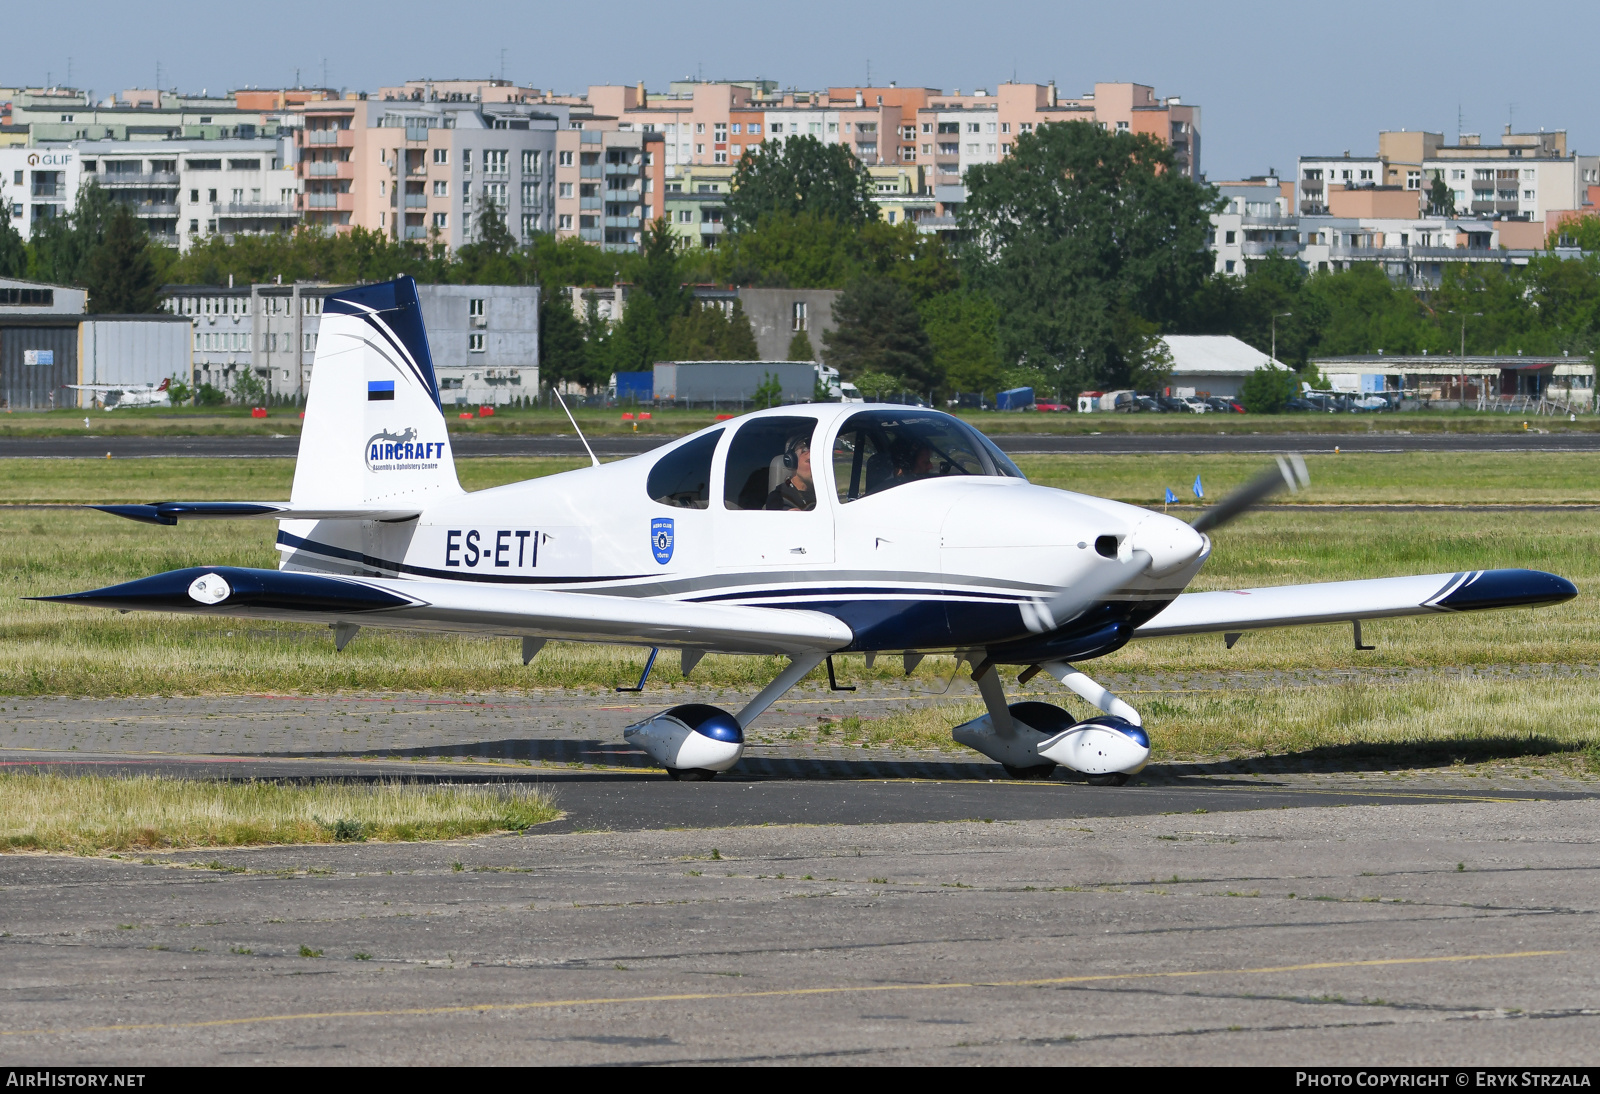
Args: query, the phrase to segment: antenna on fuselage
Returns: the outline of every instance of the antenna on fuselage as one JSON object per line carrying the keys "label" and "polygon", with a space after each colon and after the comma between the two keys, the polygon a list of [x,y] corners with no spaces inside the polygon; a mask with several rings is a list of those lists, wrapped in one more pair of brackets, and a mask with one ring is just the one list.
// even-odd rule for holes
{"label": "antenna on fuselage", "polygon": [[599,467],[600,463],[575,420],[556,387],[552,385],[551,391],[562,407],[591,458],[592,466]]}

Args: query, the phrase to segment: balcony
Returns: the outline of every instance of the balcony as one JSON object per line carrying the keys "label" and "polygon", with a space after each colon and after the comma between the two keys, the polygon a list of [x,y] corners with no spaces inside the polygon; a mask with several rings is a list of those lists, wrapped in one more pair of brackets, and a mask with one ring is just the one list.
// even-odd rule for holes
{"label": "balcony", "polygon": [[151,232],[149,238],[152,243],[158,244],[175,248],[179,246],[179,238],[176,233],[169,233]]}
{"label": "balcony", "polygon": [[302,209],[329,209],[347,211],[353,211],[353,195],[349,193],[313,193],[303,195]]}
{"label": "balcony", "polygon": [[304,137],[303,144],[322,146],[328,145],[339,146],[354,146],[354,131],[347,129],[318,129],[314,130],[302,130]]}
{"label": "balcony", "polygon": [[96,177],[99,185],[106,188],[129,187],[176,187],[179,183],[179,175],[175,172],[135,173],[101,173]]}
{"label": "balcony", "polygon": [[347,161],[306,161],[303,165],[305,169],[301,177],[332,178],[354,179],[354,163]]}
{"label": "balcony", "polygon": [[587,179],[598,179],[602,177],[602,167],[597,163],[592,165],[579,165],[580,178]]}
{"label": "balcony", "polygon": [[406,226],[403,231],[403,238],[407,240],[426,240],[428,233],[426,227],[412,226]]}
{"label": "balcony", "polygon": [[638,229],[641,225],[641,218],[637,216],[606,216],[604,220],[604,226],[608,228],[627,228]]}
{"label": "balcony", "polygon": [[1241,252],[1244,257],[1264,257],[1273,254],[1294,255],[1300,250],[1300,244],[1292,239],[1282,241],[1244,241],[1241,245]]}
{"label": "balcony", "polygon": [[180,208],[175,204],[150,203],[146,204],[130,205],[130,210],[136,217],[154,218],[177,217]]}
{"label": "balcony", "polygon": [[428,204],[428,197],[424,194],[406,194],[404,197],[404,203],[406,208],[426,208]]}
{"label": "balcony", "polygon": [[1375,260],[1406,261],[1410,256],[1410,248],[1382,248],[1334,246],[1329,249],[1329,259],[1346,260]]}
{"label": "balcony", "polygon": [[425,126],[421,127],[416,127],[408,126],[405,130],[405,139],[409,142],[413,142],[426,143],[428,140],[429,128]]}
{"label": "balcony", "polygon": [[1298,218],[1292,214],[1287,215],[1279,214],[1246,214],[1241,219],[1241,225],[1245,228],[1257,228],[1286,230],[1295,230],[1298,226]]}
{"label": "balcony", "polygon": [[641,201],[641,191],[637,189],[608,189],[603,192],[605,201],[612,202],[622,202],[636,204]]}
{"label": "balcony", "polygon": [[599,210],[603,208],[603,202],[601,198],[595,197],[584,197],[580,199],[580,210]]}
{"label": "balcony", "polygon": [[213,204],[212,209],[214,215],[229,217],[293,217],[298,212],[293,204],[279,203],[228,203],[226,204]]}
{"label": "balcony", "polygon": [[584,242],[598,243],[602,242],[602,238],[603,230],[599,228],[579,228],[579,236]]}
{"label": "balcony", "polygon": [[640,174],[639,163],[608,163],[604,164],[604,173],[610,175],[625,175],[636,176]]}
{"label": "balcony", "polygon": [[1308,180],[1302,180],[1300,185],[1302,192],[1308,195],[1319,195],[1323,192],[1324,184],[1322,180]]}

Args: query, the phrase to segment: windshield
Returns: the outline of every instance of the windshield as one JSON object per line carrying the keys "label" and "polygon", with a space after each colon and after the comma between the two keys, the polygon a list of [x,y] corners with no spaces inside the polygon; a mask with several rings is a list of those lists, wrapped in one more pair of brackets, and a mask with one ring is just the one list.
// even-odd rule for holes
{"label": "windshield", "polygon": [[915,481],[956,476],[1024,477],[1014,464],[983,436],[953,417],[935,411],[908,409],[863,411],[850,417],[841,428],[833,447],[834,478],[840,502],[847,502]]}

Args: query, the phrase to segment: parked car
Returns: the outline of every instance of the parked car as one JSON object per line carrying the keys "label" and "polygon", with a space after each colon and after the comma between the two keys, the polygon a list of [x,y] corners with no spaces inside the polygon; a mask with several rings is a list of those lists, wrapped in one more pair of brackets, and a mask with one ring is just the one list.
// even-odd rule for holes
{"label": "parked car", "polygon": [[1206,399],[1207,404],[1215,411],[1223,413],[1245,413],[1244,407],[1237,399],[1230,397],[1211,396]]}
{"label": "parked car", "polygon": [[1119,402],[1117,410],[1125,412],[1152,412],[1159,413],[1167,410],[1156,397],[1145,395],[1134,394],[1125,402]]}

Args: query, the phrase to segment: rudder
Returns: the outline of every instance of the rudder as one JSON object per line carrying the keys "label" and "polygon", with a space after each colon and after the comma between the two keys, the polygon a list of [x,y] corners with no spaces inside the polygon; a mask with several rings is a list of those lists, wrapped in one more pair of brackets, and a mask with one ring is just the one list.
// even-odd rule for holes
{"label": "rudder", "polygon": [[413,503],[461,494],[413,278],[403,276],[393,281],[358,287],[325,298],[290,501],[298,508],[334,508]]}

